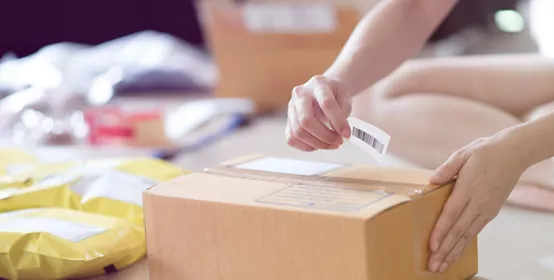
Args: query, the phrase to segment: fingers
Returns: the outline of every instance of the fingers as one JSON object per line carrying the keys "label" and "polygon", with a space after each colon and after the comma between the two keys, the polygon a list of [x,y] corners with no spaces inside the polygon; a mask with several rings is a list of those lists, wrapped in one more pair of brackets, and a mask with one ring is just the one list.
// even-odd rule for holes
{"label": "fingers", "polygon": [[[449,254],[454,251],[457,244],[461,242],[460,246],[464,248],[468,241],[472,236],[468,230],[478,217],[478,212],[474,210],[476,208],[467,206],[458,219],[454,220],[454,224],[448,231],[442,240],[438,249],[431,256],[429,262],[429,268],[431,272],[443,272],[447,267],[446,259]],[[452,254],[450,262],[451,261],[452,263],[457,255]]]}
{"label": "fingers", "polygon": [[436,169],[434,173],[429,180],[431,184],[442,184],[446,183],[455,177],[468,159],[468,155],[462,149],[452,155],[448,160]]}
{"label": "fingers", "polygon": [[341,145],[343,141],[339,135],[327,127],[317,116],[317,105],[313,96],[308,94],[302,94],[301,89],[295,88],[295,95],[289,106],[289,117],[290,125],[293,135],[299,140],[317,149],[334,149]]}
{"label": "fingers", "polygon": [[440,265],[439,271],[443,271],[450,265],[457,261],[471,240],[480,233],[490,220],[483,216],[479,215],[474,219],[474,222],[470,226],[468,230],[462,236],[454,247],[447,255],[444,260],[443,264]]}
{"label": "fingers", "polygon": [[432,252],[437,252],[445,237],[462,214],[469,202],[469,196],[467,193],[465,186],[469,184],[463,176],[455,184],[453,192],[446,202],[439,217],[439,218],[431,235],[430,248]]}
{"label": "fingers", "polygon": [[344,138],[348,138],[350,135],[350,129],[349,125],[347,121],[347,116],[348,112],[343,111],[343,108],[340,107],[339,102],[335,97],[332,87],[325,82],[321,81],[316,81],[318,85],[314,90],[314,95],[318,104],[322,111],[325,116],[329,121],[334,130]]}
{"label": "fingers", "polygon": [[302,151],[307,152],[311,152],[315,150],[316,149],[310,146],[298,139],[293,135],[292,130],[290,126],[290,122],[291,121],[287,122],[286,131],[285,131],[287,142],[288,145]]}

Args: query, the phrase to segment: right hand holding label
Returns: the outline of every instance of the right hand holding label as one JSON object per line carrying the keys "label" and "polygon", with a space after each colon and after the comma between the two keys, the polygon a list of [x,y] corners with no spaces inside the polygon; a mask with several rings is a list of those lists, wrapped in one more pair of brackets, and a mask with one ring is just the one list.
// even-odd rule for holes
{"label": "right hand holding label", "polygon": [[336,149],[343,144],[343,138],[349,138],[351,134],[351,129],[347,119],[351,111],[351,98],[349,93],[344,91],[340,81],[330,79],[324,76],[315,76],[306,83],[293,89],[292,96],[288,108],[288,119],[286,131],[287,143],[294,148],[304,151],[314,151],[320,149],[325,149],[329,150]]}

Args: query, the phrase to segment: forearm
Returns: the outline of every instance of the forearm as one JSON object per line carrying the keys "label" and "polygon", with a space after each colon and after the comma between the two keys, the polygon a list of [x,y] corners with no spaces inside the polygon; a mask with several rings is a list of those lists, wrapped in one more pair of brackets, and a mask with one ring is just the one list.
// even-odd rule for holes
{"label": "forearm", "polygon": [[406,60],[416,54],[425,43],[427,39],[454,6],[457,0],[389,0],[382,2],[371,10],[362,20],[353,33],[333,65],[326,71],[325,75],[342,81],[349,93],[357,94],[390,73]]}
{"label": "forearm", "polygon": [[413,60],[405,64],[390,76],[383,80],[387,98],[394,98],[413,93],[437,93],[470,99],[488,104],[518,116],[522,115],[539,105],[554,100],[554,60],[535,55],[511,55],[493,55]]}
{"label": "forearm", "polygon": [[522,124],[508,130],[507,135],[511,135],[515,139],[513,148],[518,149],[521,153],[523,159],[526,163],[529,166],[548,159],[554,157],[554,112],[545,116]]}

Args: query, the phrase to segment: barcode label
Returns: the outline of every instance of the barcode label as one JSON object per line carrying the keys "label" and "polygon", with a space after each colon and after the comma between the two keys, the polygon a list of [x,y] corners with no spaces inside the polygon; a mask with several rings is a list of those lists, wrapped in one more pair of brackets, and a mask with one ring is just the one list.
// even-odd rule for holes
{"label": "barcode label", "polygon": [[372,125],[355,118],[349,118],[348,121],[350,125],[352,133],[352,137],[350,138],[350,142],[367,152],[376,160],[381,163],[386,154],[390,140],[390,136],[386,133],[380,129]]}
{"label": "barcode label", "polygon": [[377,140],[376,138],[369,134],[363,131],[356,127],[353,127],[352,131],[352,135],[360,139],[369,145],[380,153],[382,153],[384,148],[384,144]]}

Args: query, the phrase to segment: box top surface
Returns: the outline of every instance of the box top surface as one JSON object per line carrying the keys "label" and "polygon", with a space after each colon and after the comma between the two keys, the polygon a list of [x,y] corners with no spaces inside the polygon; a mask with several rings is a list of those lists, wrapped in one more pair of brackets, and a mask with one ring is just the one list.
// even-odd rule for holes
{"label": "box top surface", "polygon": [[182,199],[188,201],[216,203],[314,213],[319,213],[360,218],[369,218],[399,204],[410,201],[414,196],[423,195],[436,187],[428,184],[429,170],[403,169],[364,165],[350,165],[258,156],[250,156],[230,161],[201,173],[194,173],[154,187],[147,191],[146,195],[162,196]]}

